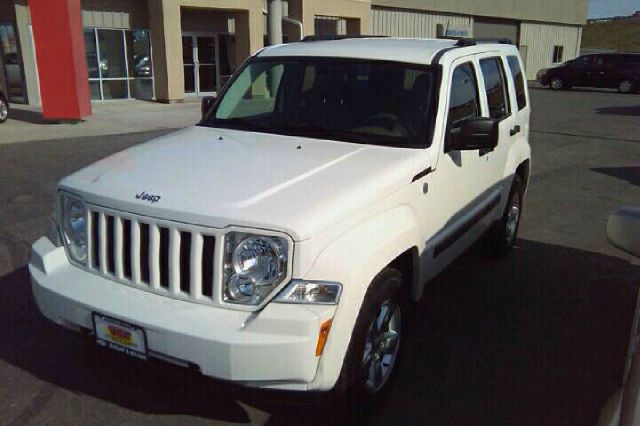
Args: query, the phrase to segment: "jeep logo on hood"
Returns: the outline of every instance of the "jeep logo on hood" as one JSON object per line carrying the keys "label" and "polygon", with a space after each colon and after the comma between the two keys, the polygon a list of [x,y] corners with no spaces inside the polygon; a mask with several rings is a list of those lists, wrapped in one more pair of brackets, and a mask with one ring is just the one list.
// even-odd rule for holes
{"label": "jeep logo on hood", "polygon": [[138,199],[151,202],[153,204],[157,202],[161,199],[161,196],[157,195],[150,194],[143,191],[135,196],[136,199]]}

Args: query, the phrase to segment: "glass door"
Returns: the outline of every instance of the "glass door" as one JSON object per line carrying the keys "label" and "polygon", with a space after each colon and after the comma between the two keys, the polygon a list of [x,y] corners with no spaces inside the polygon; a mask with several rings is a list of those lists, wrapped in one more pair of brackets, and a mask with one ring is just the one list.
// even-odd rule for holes
{"label": "glass door", "polygon": [[182,40],[184,76],[184,89],[185,95],[206,96],[216,93],[230,77],[235,67],[235,39],[233,35],[227,34],[201,33],[183,33]]}
{"label": "glass door", "polygon": [[190,35],[182,37],[183,64],[184,68],[184,90],[185,94],[196,94],[196,67],[194,51],[195,51],[194,37]]}
{"label": "glass door", "polygon": [[196,70],[197,91],[199,95],[213,94],[216,90],[216,41],[215,36],[196,36],[196,43],[197,59]]}

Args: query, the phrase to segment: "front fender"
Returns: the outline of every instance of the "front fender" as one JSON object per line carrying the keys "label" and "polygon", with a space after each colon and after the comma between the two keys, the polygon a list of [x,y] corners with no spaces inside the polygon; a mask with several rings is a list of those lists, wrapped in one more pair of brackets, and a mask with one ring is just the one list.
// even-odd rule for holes
{"label": "front fender", "polygon": [[361,223],[323,247],[304,279],[339,281],[343,284],[342,296],[334,318],[330,334],[312,388],[320,390],[330,390],[335,384],[339,376],[355,323],[368,286],[379,272],[401,254],[410,248],[419,246],[419,227],[414,213],[410,206],[404,205],[386,211]]}

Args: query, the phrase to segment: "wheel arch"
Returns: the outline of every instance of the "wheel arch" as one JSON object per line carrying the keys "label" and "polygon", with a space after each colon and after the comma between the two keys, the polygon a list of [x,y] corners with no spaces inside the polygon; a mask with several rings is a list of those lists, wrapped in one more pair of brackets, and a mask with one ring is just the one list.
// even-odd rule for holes
{"label": "wheel arch", "polygon": [[[329,279],[339,281],[343,284],[341,299],[336,311],[324,354],[321,358],[315,380],[310,387],[319,390],[329,390],[336,384],[352,336],[352,332],[368,288],[378,274],[387,267],[397,268],[403,276],[403,290],[409,293],[417,281],[419,274],[419,249],[420,233],[417,219],[409,206],[402,205],[375,216],[342,235],[324,248],[304,278],[309,279]],[[405,278],[411,282],[405,283]]]}

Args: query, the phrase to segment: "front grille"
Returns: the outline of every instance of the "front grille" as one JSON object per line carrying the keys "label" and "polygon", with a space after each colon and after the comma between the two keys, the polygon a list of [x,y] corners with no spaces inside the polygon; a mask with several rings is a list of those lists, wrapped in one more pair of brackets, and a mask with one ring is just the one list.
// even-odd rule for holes
{"label": "front grille", "polygon": [[187,225],[154,220],[146,217],[141,217],[90,207],[88,221],[88,237],[89,269],[111,279],[156,293],[204,303],[212,303],[214,295],[216,239],[213,230],[210,234],[202,229],[196,229]]}

